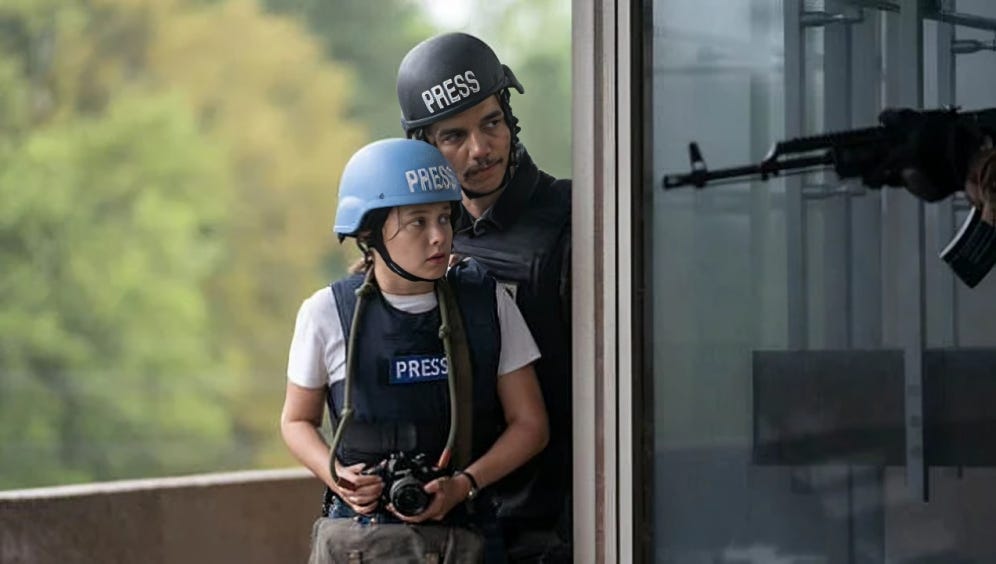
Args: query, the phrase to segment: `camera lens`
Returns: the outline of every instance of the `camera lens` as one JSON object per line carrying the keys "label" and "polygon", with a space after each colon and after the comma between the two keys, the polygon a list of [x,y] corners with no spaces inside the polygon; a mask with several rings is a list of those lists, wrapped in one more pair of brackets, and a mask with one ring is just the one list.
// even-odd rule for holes
{"label": "camera lens", "polygon": [[423,490],[424,484],[416,478],[408,476],[397,481],[391,486],[390,495],[391,502],[398,513],[402,515],[410,517],[420,514],[428,507],[431,496]]}

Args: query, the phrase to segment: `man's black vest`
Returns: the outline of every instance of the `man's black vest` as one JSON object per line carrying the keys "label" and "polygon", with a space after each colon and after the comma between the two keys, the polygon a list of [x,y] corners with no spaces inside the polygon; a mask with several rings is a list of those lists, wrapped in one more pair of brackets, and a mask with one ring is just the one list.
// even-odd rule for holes
{"label": "man's black vest", "polygon": [[[449,425],[448,368],[442,341],[439,337],[440,319],[439,307],[421,314],[410,314],[390,306],[378,290],[365,299],[359,325],[355,352],[356,358],[352,390],[353,417],[337,451],[338,458],[344,465],[377,463],[393,452],[424,453],[434,462],[445,446]],[[500,433],[504,420],[495,389],[500,350],[500,335],[496,306],[494,281],[472,262],[450,270],[448,278],[454,290],[466,331],[473,371],[474,409],[472,457],[477,458],[489,448]],[[355,275],[331,284],[345,340],[349,342],[353,314],[357,299],[354,291],[363,283],[363,275]],[[331,386],[327,400],[335,425],[342,408],[345,381],[341,380]]]}
{"label": "man's black vest", "polygon": [[510,288],[542,355],[535,367],[548,412],[551,433],[549,446],[532,462],[500,483],[497,488],[502,499],[499,516],[553,520],[560,512],[571,486],[571,409],[572,393],[570,301],[570,230],[571,184],[569,180],[558,180],[539,170],[523,148],[514,176],[498,201],[476,221],[465,210],[455,227],[454,252],[478,260],[498,282]]}

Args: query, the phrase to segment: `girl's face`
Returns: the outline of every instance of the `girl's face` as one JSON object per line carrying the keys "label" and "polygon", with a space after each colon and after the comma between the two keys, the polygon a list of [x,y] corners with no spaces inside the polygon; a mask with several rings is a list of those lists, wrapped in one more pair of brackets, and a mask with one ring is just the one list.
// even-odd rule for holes
{"label": "girl's face", "polygon": [[[447,270],[453,235],[452,226],[450,222],[451,206],[449,202],[428,204],[420,204],[393,208],[388,215],[382,230],[384,244],[393,261],[410,274],[429,280],[437,279],[443,277]],[[399,276],[395,275],[400,280],[408,282]]]}

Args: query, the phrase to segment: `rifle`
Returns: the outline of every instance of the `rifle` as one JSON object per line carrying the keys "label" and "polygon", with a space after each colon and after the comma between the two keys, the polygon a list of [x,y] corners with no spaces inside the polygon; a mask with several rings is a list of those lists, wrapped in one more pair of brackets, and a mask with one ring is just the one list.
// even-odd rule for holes
{"label": "rifle", "polygon": [[[709,184],[724,184],[758,179],[764,181],[774,176],[811,172],[832,168],[840,178],[858,177],[874,170],[888,159],[892,150],[903,144],[909,133],[908,127],[882,125],[822,134],[776,142],[760,163],[715,170],[708,170],[696,141],[689,144],[690,172],[686,174],[666,174],[663,179],[664,190],[688,186],[702,188]],[[988,132],[996,131],[996,108],[961,113],[957,107],[916,112],[923,118],[938,118],[958,121],[979,131]]]}

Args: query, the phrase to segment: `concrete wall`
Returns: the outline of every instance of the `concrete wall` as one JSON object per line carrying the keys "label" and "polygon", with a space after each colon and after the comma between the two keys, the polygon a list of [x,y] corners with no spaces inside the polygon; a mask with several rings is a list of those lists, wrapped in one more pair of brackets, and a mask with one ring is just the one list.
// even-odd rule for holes
{"label": "concrete wall", "polygon": [[204,563],[236,562],[243,563],[306,562],[311,526],[319,511],[322,485],[303,469],[235,473],[0,492],[0,562],[5,564],[72,563]]}

